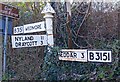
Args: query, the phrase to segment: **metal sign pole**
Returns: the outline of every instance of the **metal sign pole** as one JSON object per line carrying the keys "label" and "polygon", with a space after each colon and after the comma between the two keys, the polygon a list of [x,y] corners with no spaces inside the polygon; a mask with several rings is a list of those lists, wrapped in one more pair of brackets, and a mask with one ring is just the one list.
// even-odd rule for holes
{"label": "metal sign pole", "polygon": [[5,74],[6,66],[6,57],[7,45],[7,37],[8,25],[8,17],[6,15],[5,25],[5,29],[4,42],[4,47],[3,45],[4,49],[3,47],[4,50],[3,55],[4,53],[3,59],[4,57],[3,62],[3,74]]}
{"label": "metal sign pole", "polygon": [[2,41],[2,35],[0,35],[0,81],[2,81],[2,54],[3,56],[2,51],[2,44],[3,46]]}

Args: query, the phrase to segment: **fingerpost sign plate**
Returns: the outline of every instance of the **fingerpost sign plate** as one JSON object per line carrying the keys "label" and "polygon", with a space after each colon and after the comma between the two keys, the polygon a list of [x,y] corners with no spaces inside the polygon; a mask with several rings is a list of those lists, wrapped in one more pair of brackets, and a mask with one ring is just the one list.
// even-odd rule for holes
{"label": "fingerpost sign plate", "polygon": [[87,50],[85,48],[84,50],[80,49],[75,49],[77,50],[71,49],[62,49],[59,53],[59,60],[73,61],[76,61],[87,62]]}
{"label": "fingerpost sign plate", "polygon": [[13,35],[12,38],[12,48],[16,48],[29,47],[39,46],[43,46],[47,45],[47,35]]}

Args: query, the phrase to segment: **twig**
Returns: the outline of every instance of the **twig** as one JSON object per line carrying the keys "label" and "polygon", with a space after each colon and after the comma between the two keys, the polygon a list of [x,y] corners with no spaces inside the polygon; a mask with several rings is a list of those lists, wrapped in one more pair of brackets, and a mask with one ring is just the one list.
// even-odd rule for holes
{"label": "twig", "polygon": [[86,19],[89,15],[90,5],[91,7],[91,1],[89,5],[89,6],[84,17],[82,22],[77,31],[77,36],[76,34],[75,42],[77,40],[78,34],[80,30],[81,26],[82,26]]}

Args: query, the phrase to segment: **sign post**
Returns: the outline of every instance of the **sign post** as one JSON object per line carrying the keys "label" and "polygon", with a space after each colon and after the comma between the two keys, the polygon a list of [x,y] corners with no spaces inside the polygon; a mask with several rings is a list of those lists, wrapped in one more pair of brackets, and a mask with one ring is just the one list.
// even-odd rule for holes
{"label": "sign post", "polygon": [[6,67],[6,54],[7,42],[7,37],[8,25],[8,17],[6,16],[5,29],[4,41],[4,45],[3,48],[4,46],[3,51],[3,55],[4,53],[3,58],[4,58],[3,61],[4,61],[3,66],[3,73],[5,73]]}
{"label": "sign post", "polygon": [[8,27],[8,20],[9,16],[11,18],[19,18],[19,12],[18,8],[13,7],[13,6],[1,3],[0,4],[0,15],[5,16],[6,17],[5,22],[5,32],[4,37],[3,50],[3,74],[5,74],[6,68],[6,54],[7,48],[6,50],[7,46],[7,41]]}
{"label": "sign post", "polygon": [[[3,53],[2,55],[3,50],[2,52],[3,48],[2,50],[3,46],[2,48],[3,44],[2,41],[3,39],[1,34],[0,36],[0,82],[2,79],[2,57]],[[0,22],[0,24],[1,24],[1,23]]]}
{"label": "sign post", "polygon": [[0,16],[0,28],[1,26],[0,31],[0,81],[2,81],[2,63],[3,61],[2,62],[3,49],[3,40],[2,42],[3,38],[2,33],[3,33],[2,24],[2,16]]}
{"label": "sign post", "polygon": [[55,13],[54,9],[51,7],[50,3],[47,3],[42,12],[40,13],[45,14],[44,19],[45,17],[46,29],[46,30],[48,38],[48,46],[49,46],[53,47],[54,43],[53,36],[53,19],[52,21],[53,15],[51,14]]}

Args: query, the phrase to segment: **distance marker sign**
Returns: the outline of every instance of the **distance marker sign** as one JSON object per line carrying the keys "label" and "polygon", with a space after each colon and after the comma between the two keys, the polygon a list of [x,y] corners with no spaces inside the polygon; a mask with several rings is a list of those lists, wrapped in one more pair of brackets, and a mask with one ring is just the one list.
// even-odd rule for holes
{"label": "distance marker sign", "polygon": [[59,54],[59,60],[63,60],[72,61],[76,61],[87,62],[87,50],[86,49],[82,50],[82,49],[77,50],[71,49],[64,49],[60,51]]}
{"label": "distance marker sign", "polygon": [[47,36],[45,35],[13,35],[12,38],[12,48],[17,48],[28,47],[41,46],[47,45]]}

